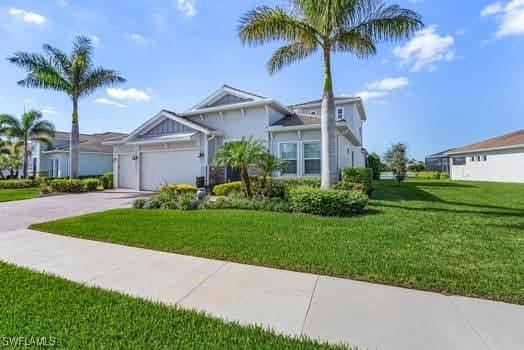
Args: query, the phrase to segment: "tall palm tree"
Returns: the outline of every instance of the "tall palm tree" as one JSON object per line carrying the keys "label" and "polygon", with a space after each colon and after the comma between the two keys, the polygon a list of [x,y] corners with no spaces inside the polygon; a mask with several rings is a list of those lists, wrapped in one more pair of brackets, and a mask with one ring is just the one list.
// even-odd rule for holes
{"label": "tall palm tree", "polygon": [[263,141],[255,140],[251,137],[244,137],[239,141],[235,141],[227,142],[222,149],[218,150],[215,156],[215,163],[219,166],[227,166],[239,170],[244,187],[245,193],[247,197],[252,197],[251,183],[248,171],[250,165],[255,165],[266,151]]}
{"label": "tall palm tree", "polygon": [[328,188],[338,180],[335,137],[336,129],[335,106],[331,65],[331,54],[338,52],[350,52],[361,58],[366,58],[377,53],[377,42],[401,40],[411,37],[415,32],[423,27],[422,17],[417,13],[396,5],[386,6],[382,0],[291,0],[293,10],[289,11],[281,7],[260,6],[246,13],[240,20],[238,33],[243,43],[255,46],[274,41],[287,41],[286,45],[278,48],[267,63],[268,73],[273,74],[286,66],[309,57],[320,50],[323,58],[324,71],[323,92],[321,115],[322,143],[322,188]]}
{"label": "tall palm tree", "polygon": [[29,73],[26,78],[17,83],[25,87],[38,88],[65,92],[70,98],[73,104],[70,152],[70,178],[78,178],[79,148],[79,125],[78,104],[80,99],[92,93],[99,88],[112,86],[127,81],[116,72],[116,71],[94,66],[93,59],[93,46],[91,40],[84,36],[77,36],[73,43],[73,49],[69,55],[62,51],[47,44],[43,46],[44,54],[17,52],[7,59]]}
{"label": "tall palm tree", "polygon": [[23,114],[20,120],[13,116],[5,114],[0,114],[0,135],[5,135],[11,139],[17,140],[13,144],[15,148],[21,148],[23,159],[23,174],[24,178],[28,178],[28,159],[31,154],[31,150],[28,143],[31,141],[39,142],[49,147],[52,145],[52,141],[54,137],[55,131],[54,125],[50,122],[46,120],[42,120],[42,115],[40,111],[32,110]]}

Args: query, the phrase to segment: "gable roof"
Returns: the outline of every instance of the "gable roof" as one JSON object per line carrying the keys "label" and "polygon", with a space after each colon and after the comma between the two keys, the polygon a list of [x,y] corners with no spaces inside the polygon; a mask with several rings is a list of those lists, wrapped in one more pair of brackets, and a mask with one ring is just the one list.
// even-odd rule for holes
{"label": "gable roof", "polygon": [[[339,97],[334,97],[335,102],[345,102],[350,103],[361,102],[361,98],[359,97],[343,96],[337,96]],[[315,99],[317,100],[313,100],[296,104],[288,106],[290,108],[302,107],[306,107],[310,105],[315,105],[320,104],[322,103],[322,99]]]}
{"label": "gable roof", "polygon": [[[123,133],[113,132],[104,132],[106,133],[86,134],[80,134],[80,139],[79,146],[80,152],[105,153],[112,153],[112,147],[103,143],[107,139],[121,138],[127,135]],[[67,132],[59,132],[55,132],[55,140],[70,140],[71,133]],[[53,149],[46,150],[46,152],[70,151],[70,142],[67,143]]]}
{"label": "gable roof", "polygon": [[242,90],[224,84],[224,85],[203,100],[198,103],[192,107],[189,111],[201,110],[209,108],[216,107],[212,104],[229,95],[236,97],[237,99],[236,101],[232,100],[230,104],[234,104],[238,103],[255,101],[266,100],[266,98],[262,96],[258,95]]}
{"label": "gable roof", "polygon": [[451,150],[448,154],[456,154],[490,150],[504,149],[520,147],[524,147],[524,129],[520,129],[511,133],[506,134],[478,142]]}
{"label": "gable roof", "polygon": [[440,152],[434,153],[427,156],[424,158],[433,158],[446,157],[448,153],[449,152],[455,149],[456,148],[451,148]]}

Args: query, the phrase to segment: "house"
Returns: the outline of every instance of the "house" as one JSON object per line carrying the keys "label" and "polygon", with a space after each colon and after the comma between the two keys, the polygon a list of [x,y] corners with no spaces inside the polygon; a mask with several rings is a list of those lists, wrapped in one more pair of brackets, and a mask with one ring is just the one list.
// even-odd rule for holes
{"label": "house", "polygon": [[524,128],[514,132],[482,141],[462,147],[457,148],[447,152],[447,155],[451,158],[450,163],[450,175],[453,180],[461,180],[489,181],[506,182],[524,182]]}
{"label": "house", "polygon": [[[68,177],[70,173],[69,165],[70,155],[70,132],[55,132],[55,136],[52,146],[48,148],[39,142],[31,142],[31,158],[29,164],[30,175],[34,172],[41,176],[56,177]],[[107,145],[103,144],[104,140],[116,137],[122,137],[126,135],[122,133],[108,132],[96,134],[80,134],[79,153],[79,176],[98,176],[113,170],[113,162],[112,147]]]}
{"label": "house", "polygon": [[432,154],[426,157],[425,158],[425,171],[434,171],[442,173],[447,173],[449,176],[449,169],[450,159],[448,153],[454,149],[447,149],[447,150]]}
{"label": "house", "polygon": [[[317,100],[290,106],[286,106],[277,100],[260,96],[225,85],[187,111],[180,113],[163,110],[139,127],[129,135],[118,139],[107,140],[105,143],[113,146],[114,158],[115,186],[119,188],[126,188],[140,190],[155,190],[163,183],[187,183],[194,184],[197,176],[204,176],[208,183],[218,183],[238,179],[238,173],[232,169],[213,169],[214,155],[225,143],[240,139],[244,136],[252,136],[256,139],[265,141],[270,152],[287,161],[286,169],[274,175],[281,176],[319,176],[321,151],[320,109],[321,101]],[[338,169],[351,166],[365,166],[365,161],[362,145],[362,124],[367,119],[361,98],[336,98],[337,109],[336,136]]]}

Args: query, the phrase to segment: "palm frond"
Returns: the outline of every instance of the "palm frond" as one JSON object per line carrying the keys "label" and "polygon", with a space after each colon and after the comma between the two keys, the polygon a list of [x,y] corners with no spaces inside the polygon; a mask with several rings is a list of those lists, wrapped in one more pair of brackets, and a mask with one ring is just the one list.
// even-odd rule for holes
{"label": "palm frond", "polygon": [[27,131],[31,130],[34,126],[36,122],[42,118],[42,113],[38,111],[34,110],[30,110],[22,115],[21,120],[21,124],[23,131]]}
{"label": "palm frond", "polygon": [[312,46],[302,42],[296,42],[289,45],[284,46],[276,50],[270,59],[267,64],[267,68],[270,74],[274,74],[274,73],[291,64],[304,59],[312,55],[317,51],[318,45],[312,45]]}
{"label": "palm frond", "polygon": [[265,6],[260,6],[248,12],[240,18],[240,23],[238,27],[238,34],[243,43],[255,46],[278,40],[307,42],[312,45],[320,43],[318,39],[318,32],[312,26],[296,17],[289,14],[283,9],[279,7],[272,8]]}
{"label": "palm frond", "polygon": [[0,135],[4,135],[10,137],[19,137],[22,133],[22,126],[19,120],[15,117],[11,115],[5,114],[0,114]]}
{"label": "palm frond", "polygon": [[32,136],[31,141],[35,141],[40,143],[47,147],[48,149],[52,147],[53,143],[53,138],[52,138],[41,136],[37,137],[33,137]]}
{"label": "palm frond", "polygon": [[114,86],[120,83],[125,83],[126,79],[120,76],[118,72],[100,67],[88,71],[85,75],[84,78],[79,87],[79,96],[85,96],[90,94],[100,87],[107,87]]}
{"label": "palm frond", "polygon": [[48,56],[54,67],[63,75],[70,77],[71,75],[71,70],[72,64],[69,58],[65,52],[48,44],[44,44],[43,47],[44,51]]}
{"label": "palm frond", "polygon": [[365,34],[354,30],[350,30],[348,31],[343,31],[339,33],[332,38],[333,43],[332,48],[334,51],[343,52],[350,52],[354,54],[360,58],[366,58],[372,55],[375,55],[377,51],[375,44],[372,38]]}
{"label": "palm frond", "polygon": [[68,83],[49,59],[42,55],[33,53],[18,52],[8,58],[8,61],[22,68],[28,72],[28,74],[26,78],[18,82],[19,85],[26,87],[32,87],[50,89],[60,91],[68,91],[70,87]]}
{"label": "palm frond", "polygon": [[49,121],[45,120],[40,120],[33,125],[30,130],[32,137],[38,137],[42,136],[43,137],[54,138],[55,134],[55,128],[54,124]]}

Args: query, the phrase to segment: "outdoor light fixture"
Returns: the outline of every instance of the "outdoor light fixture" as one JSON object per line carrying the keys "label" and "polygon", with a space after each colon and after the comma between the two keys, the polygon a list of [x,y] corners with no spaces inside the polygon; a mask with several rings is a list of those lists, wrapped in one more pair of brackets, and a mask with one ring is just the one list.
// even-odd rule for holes
{"label": "outdoor light fixture", "polygon": [[198,157],[199,158],[203,158],[204,156],[204,152],[200,151]]}
{"label": "outdoor light fixture", "polygon": [[139,156],[138,155],[134,155],[132,158],[132,160],[136,160],[135,161],[139,159]]}

